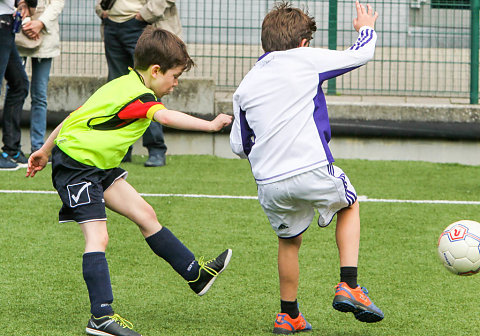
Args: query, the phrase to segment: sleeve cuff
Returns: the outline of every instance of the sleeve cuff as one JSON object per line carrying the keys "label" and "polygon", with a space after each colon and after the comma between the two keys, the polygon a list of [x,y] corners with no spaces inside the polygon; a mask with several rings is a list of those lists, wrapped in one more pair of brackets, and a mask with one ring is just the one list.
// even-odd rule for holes
{"label": "sleeve cuff", "polygon": [[146,117],[151,120],[154,121],[154,115],[157,111],[161,110],[166,109],[164,105],[162,104],[156,104],[149,108],[149,109],[146,114]]}

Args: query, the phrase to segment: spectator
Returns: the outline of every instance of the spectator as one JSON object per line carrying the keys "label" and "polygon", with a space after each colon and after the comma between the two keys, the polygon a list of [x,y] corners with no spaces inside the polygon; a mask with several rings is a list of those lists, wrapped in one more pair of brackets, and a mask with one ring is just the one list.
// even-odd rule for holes
{"label": "spectator", "polygon": [[28,56],[31,58],[32,68],[32,72],[30,88],[31,100],[31,114],[30,129],[31,151],[32,153],[38,150],[44,143],[44,139],[46,130],[47,108],[47,90],[51,66],[53,58],[60,55],[60,36],[58,20],[64,6],[64,0],[38,0],[37,11],[42,11],[42,14],[37,18],[23,24],[22,30],[26,36],[32,39],[38,39],[42,34],[42,41],[39,47],[32,49],[23,48],[18,46],[19,55],[23,57],[24,65],[26,65]]}
{"label": "spectator", "polygon": [[[97,0],[96,13],[102,20],[105,52],[108,65],[108,81],[129,73],[129,67],[133,67],[133,60],[134,50],[138,39],[147,25],[165,29],[181,37],[182,30],[177,8],[174,0]],[[163,129],[161,123],[152,123],[143,136],[143,146],[148,149],[149,157],[144,166],[149,167],[160,167],[166,164],[165,154],[167,150],[164,140]],[[131,162],[131,146],[125,157],[124,162]]]}
{"label": "spectator", "polygon": [[15,5],[20,12],[22,17],[30,16],[30,10],[37,6],[37,0],[7,0],[0,2],[0,88],[2,79],[5,77],[7,84],[7,91],[4,102],[2,122],[2,140],[4,145],[0,157],[0,169],[9,170],[14,170],[19,168],[18,164],[26,164],[27,160],[22,151],[20,142],[21,138],[20,120],[24,102],[28,92],[28,78],[23,67],[22,63],[14,42],[15,36],[14,30],[15,12],[16,14]]}

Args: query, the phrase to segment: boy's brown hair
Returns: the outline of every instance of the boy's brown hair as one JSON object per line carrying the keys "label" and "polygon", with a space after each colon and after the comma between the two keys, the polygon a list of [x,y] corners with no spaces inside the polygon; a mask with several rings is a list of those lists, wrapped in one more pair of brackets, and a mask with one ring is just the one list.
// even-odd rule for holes
{"label": "boy's brown hair", "polygon": [[162,73],[178,66],[183,66],[185,71],[189,71],[194,64],[187,51],[185,44],[179,37],[172,33],[163,29],[150,27],[147,27],[140,37],[137,43],[134,54],[134,68],[140,70],[146,70],[150,65],[159,64]]}
{"label": "boy's brown hair", "polygon": [[266,52],[285,50],[292,49],[298,47],[303,39],[311,40],[316,29],[316,25],[314,17],[310,17],[307,13],[298,8],[294,8],[288,1],[283,1],[274,5],[274,7],[265,17],[262,24],[262,35],[261,33],[262,49]]}

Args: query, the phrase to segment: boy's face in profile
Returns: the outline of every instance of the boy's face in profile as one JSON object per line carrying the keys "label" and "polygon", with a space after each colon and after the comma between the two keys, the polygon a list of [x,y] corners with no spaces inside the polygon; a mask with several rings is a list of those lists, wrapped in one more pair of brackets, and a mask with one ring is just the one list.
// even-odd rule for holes
{"label": "boy's face in profile", "polygon": [[150,83],[150,88],[155,94],[158,98],[171,93],[178,84],[178,79],[183,72],[184,66],[181,65],[174,68],[168,70],[164,73],[161,72],[159,66],[152,74],[152,79]]}

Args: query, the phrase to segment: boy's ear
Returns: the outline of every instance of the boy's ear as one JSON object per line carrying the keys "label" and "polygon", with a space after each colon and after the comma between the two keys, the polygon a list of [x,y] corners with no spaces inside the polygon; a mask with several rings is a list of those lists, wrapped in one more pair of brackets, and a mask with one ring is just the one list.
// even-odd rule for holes
{"label": "boy's ear", "polygon": [[309,40],[305,39],[302,39],[299,45],[299,47],[308,47],[310,43]]}
{"label": "boy's ear", "polygon": [[153,64],[155,65],[152,65],[150,70],[152,77],[156,78],[159,73],[161,74],[162,72],[160,66],[157,64]]}

